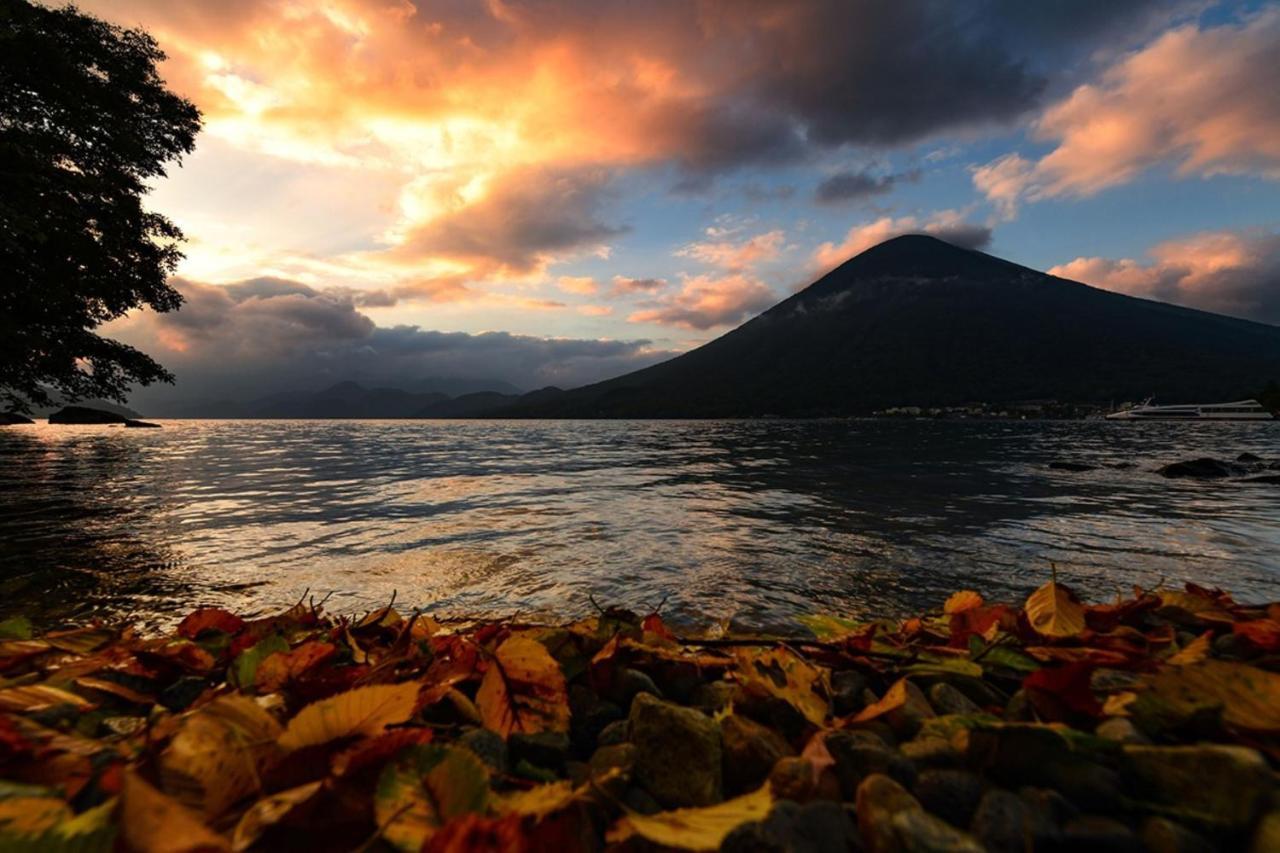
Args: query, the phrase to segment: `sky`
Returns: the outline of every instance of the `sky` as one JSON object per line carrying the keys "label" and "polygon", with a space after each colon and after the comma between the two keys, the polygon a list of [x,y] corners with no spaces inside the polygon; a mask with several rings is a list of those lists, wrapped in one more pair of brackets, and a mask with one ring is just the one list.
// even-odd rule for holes
{"label": "sky", "polygon": [[244,397],[344,380],[405,387],[421,376],[493,377],[526,388],[581,385],[659,361],[724,333],[865,248],[897,234],[923,232],[1097,287],[1280,324],[1280,4],[1256,2],[1065,0],[645,0],[219,0],[87,0],[83,10],[152,33],[169,56],[161,70],[170,86],[199,105],[206,122],[195,151],[154,186],[147,203],[179,224],[189,240],[175,281],[188,303],[173,314],[136,313],[111,324],[106,333],[146,350],[178,375],[166,398]]}

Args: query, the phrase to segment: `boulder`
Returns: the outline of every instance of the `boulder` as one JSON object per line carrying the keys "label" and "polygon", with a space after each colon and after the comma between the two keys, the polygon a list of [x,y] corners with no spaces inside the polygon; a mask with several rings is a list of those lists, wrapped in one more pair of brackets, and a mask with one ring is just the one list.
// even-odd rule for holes
{"label": "boulder", "polygon": [[720,721],[723,763],[723,778],[726,789],[731,795],[750,791],[759,787],[779,760],[794,754],[794,750],[781,736],[772,730],[742,715],[731,714]]}
{"label": "boulder", "polygon": [[901,754],[920,768],[956,767],[962,765],[964,757],[960,750],[950,740],[935,736],[927,736],[921,733],[914,739],[900,745]]}
{"label": "boulder", "polygon": [[1007,723],[999,727],[977,728],[970,732],[967,757],[971,767],[1004,784],[1012,786],[1029,785],[1054,788],[1076,804],[1088,809],[1104,813],[1119,808],[1123,800],[1119,774],[1109,766],[1119,747],[1101,739],[1088,741],[1070,740],[1050,727],[1033,724]]}
{"label": "boulder", "polygon": [[62,409],[51,414],[48,419],[49,424],[90,425],[105,424],[125,424],[129,419],[122,415],[112,412],[79,406],[67,406]]}
{"label": "boulder", "polygon": [[630,741],[636,746],[635,779],[665,807],[673,808],[711,805],[722,800],[722,746],[719,726],[709,717],[696,710],[668,703],[648,693],[639,693],[632,702],[629,718]]}
{"label": "boulder", "polygon": [[1208,479],[1225,478],[1246,472],[1238,465],[1208,457],[1204,457],[1195,459],[1182,461],[1163,466],[1156,472],[1167,478],[1185,478]]}
{"label": "boulder", "polygon": [[1254,832],[1249,849],[1249,853],[1267,853],[1280,849],[1280,811],[1272,811],[1263,817],[1259,822]]}
{"label": "boulder", "polygon": [[0,412],[0,425],[16,425],[35,424],[32,419],[16,412]]}
{"label": "boulder", "polygon": [[1122,776],[1134,798],[1154,805],[1201,826],[1233,830],[1245,830],[1265,807],[1274,785],[1267,762],[1257,750],[1240,746],[1203,744],[1188,746],[1158,746],[1128,745],[1124,747],[1121,764]]}
{"label": "boulder", "polygon": [[940,818],[925,811],[904,811],[894,815],[891,821],[896,846],[888,849],[910,853],[986,853],[982,845],[969,834],[952,826]]}

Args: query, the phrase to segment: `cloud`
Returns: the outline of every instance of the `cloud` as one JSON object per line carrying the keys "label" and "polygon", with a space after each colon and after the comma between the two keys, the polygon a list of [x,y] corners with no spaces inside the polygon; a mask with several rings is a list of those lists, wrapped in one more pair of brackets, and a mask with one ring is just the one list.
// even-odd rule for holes
{"label": "cloud", "polygon": [[990,244],[992,232],[989,226],[968,222],[961,211],[946,210],[935,213],[923,220],[914,216],[886,217],[851,227],[841,243],[827,242],[819,245],[812,255],[812,263],[815,269],[826,270],[835,267],[869,248],[894,237],[914,233],[926,233],[963,248],[981,249]]}
{"label": "cloud", "polygon": [[1050,274],[1127,294],[1280,325],[1280,233],[1263,230],[1237,232],[1229,231],[1205,232],[1158,244],[1148,251],[1149,260],[1080,257],[1049,269]]}
{"label": "cloud", "polygon": [[656,278],[632,278],[616,275],[612,279],[610,291],[611,295],[618,296],[640,294],[648,294],[665,289],[668,285],[667,280]]}
{"label": "cloud", "polygon": [[781,253],[785,240],[785,232],[779,229],[756,235],[741,241],[723,240],[714,240],[692,243],[676,251],[675,255],[731,271],[749,270],[760,264],[776,259]]}
{"label": "cloud", "polygon": [[374,386],[411,387],[423,377],[498,378],[527,389],[553,384],[569,387],[596,381],[652,364],[673,354],[652,349],[648,341],[544,338],[499,332],[473,334],[432,331],[410,326],[381,327],[361,313],[346,293],[317,290],[296,282],[262,279],[224,287],[179,279],[173,282],[187,300],[181,309],[164,315],[141,311],[109,325],[107,334],[148,351],[177,375],[177,386],[142,389],[135,398],[146,402],[221,399],[244,400],[280,391],[318,388],[338,381],[353,380]]}
{"label": "cloud", "polygon": [[815,201],[825,204],[837,204],[887,194],[898,182],[918,180],[919,175],[918,171],[901,174],[877,175],[868,170],[839,172],[828,177],[819,184],[815,191]]}
{"label": "cloud", "polygon": [[1051,151],[1034,163],[1012,153],[973,171],[974,184],[1009,216],[1020,199],[1036,200],[1061,196],[1087,196],[1130,181],[1156,164],[1171,163],[1181,177],[1242,173],[1280,180],[1280,99],[1276,95],[1280,81],[1274,69],[1280,68],[1280,9],[1273,8],[1234,22],[1206,28],[1191,24],[1168,31],[1140,50],[1128,54],[1106,69],[1097,82],[1082,86],[1047,109],[1034,125],[1034,136],[1056,143]]}
{"label": "cloud", "polygon": [[653,323],[703,331],[722,326],[734,325],[771,306],[778,299],[772,290],[756,279],[740,273],[732,273],[724,275],[702,275],[684,278],[679,290],[628,316],[629,321],[635,323]]}
{"label": "cloud", "polygon": [[558,287],[564,292],[582,295],[590,295],[598,292],[599,286],[595,279],[589,276],[559,276],[556,281]]}

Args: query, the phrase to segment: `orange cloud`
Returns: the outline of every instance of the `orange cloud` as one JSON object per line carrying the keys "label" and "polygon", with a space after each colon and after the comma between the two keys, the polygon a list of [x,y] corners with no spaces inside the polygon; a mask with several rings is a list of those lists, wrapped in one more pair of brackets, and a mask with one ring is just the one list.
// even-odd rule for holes
{"label": "orange cloud", "polygon": [[1274,70],[1280,63],[1280,9],[1271,8],[1235,23],[1204,29],[1194,25],[1173,29],[1105,70],[1098,83],[1078,87],[1070,96],[1046,110],[1033,129],[1038,138],[1057,141],[1055,149],[1034,163],[1015,154],[1005,156],[974,170],[974,184],[1007,215],[1012,215],[1018,201],[1061,196],[1087,196],[1130,180],[1160,162],[1174,163],[1180,175],[1251,174],[1280,180],[1280,104]]}
{"label": "orange cloud", "polygon": [[651,323],[706,331],[715,327],[735,324],[772,305],[777,298],[768,287],[754,278],[738,273],[721,276],[701,275],[684,279],[679,290],[664,299],[653,302],[647,307],[628,316],[629,321],[635,323]]}
{"label": "orange cloud", "polygon": [[675,255],[688,258],[731,271],[741,271],[750,269],[761,263],[776,259],[782,250],[786,234],[781,230],[772,230],[741,241],[716,240],[693,243],[677,251]]}
{"label": "orange cloud", "polygon": [[841,243],[826,242],[819,245],[814,251],[811,261],[814,269],[826,271],[841,264],[858,254],[888,239],[910,233],[927,233],[959,246],[976,249],[984,248],[991,240],[991,229],[987,226],[968,222],[961,211],[943,210],[923,219],[914,216],[886,217],[851,227]]}

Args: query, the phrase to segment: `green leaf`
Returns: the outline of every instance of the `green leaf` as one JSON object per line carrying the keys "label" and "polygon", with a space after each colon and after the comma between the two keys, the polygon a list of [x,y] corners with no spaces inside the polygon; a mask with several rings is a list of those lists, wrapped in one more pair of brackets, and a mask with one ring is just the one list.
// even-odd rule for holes
{"label": "green leaf", "polygon": [[378,825],[384,827],[383,837],[399,849],[416,852],[430,836],[448,821],[465,814],[483,812],[487,807],[490,795],[486,770],[478,758],[466,748],[421,745],[407,748],[395,762],[386,767],[380,777],[375,797],[375,809]]}
{"label": "green leaf", "polygon": [[19,615],[0,621],[0,640],[27,640],[33,637],[33,625],[27,617]]}
{"label": "green leaf", "polygon": [[835,639],[865,628],[865,624],[840,617],[823,614],[813,614],[798,617],[797,621],[806,627],[820,640],[826,640]]}
{"label": "green leaf", "polygon": [[231,670],[232,680],[238,687],[251,689],[254,683],[257,668],[266,657],[277,652],[288,652],[290,648],[288,643],[282,636],[273,634],[265,638],[238,656],[233,663]]}

